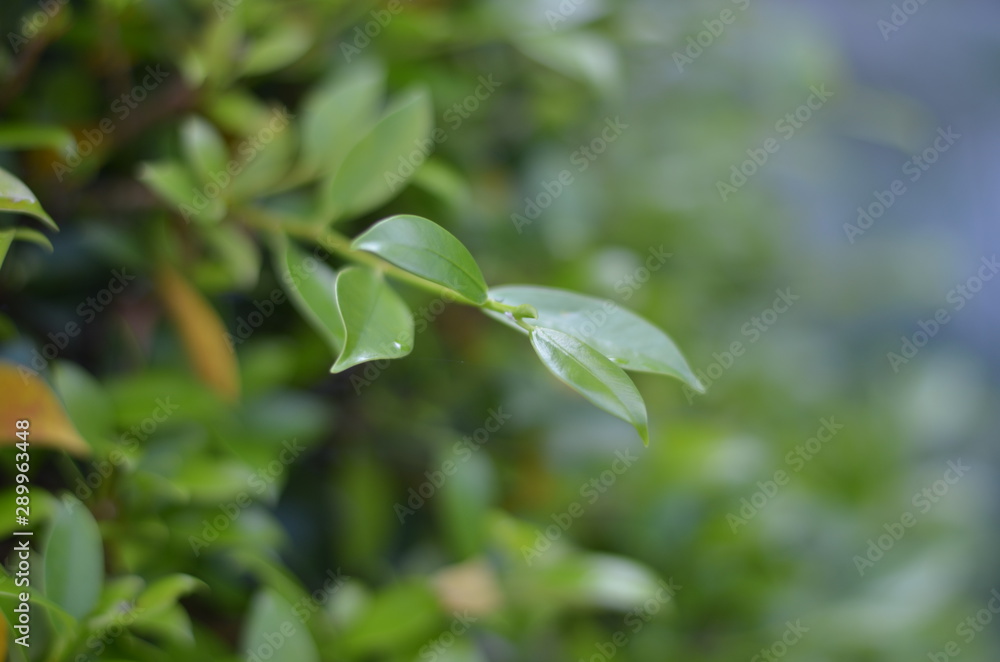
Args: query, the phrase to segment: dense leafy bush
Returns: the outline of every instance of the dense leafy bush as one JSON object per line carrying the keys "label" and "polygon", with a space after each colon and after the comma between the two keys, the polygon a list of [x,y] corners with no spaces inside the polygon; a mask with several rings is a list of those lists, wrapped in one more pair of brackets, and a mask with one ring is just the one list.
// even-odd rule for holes
{"label": "dense leafy bush", "polygon": [[[752,32],[750,3],[732,3],[738,24],[671,3],[393,2],[226,0],[51,2],[4,5],[0,14],[9,48],[1,57],[0,216],[2,502],[31,494],[29,523],[3,515],[0,531],[11,535],[0,605],[12,626],[19,622],[19,532],[30,531],[31,648],[7,642],[11,660],[727,660],[744,659],[914,660],[944,648],[964,615],[975,614],[973,530],[980,517],[974,473],[941,439],[972,436],[975,403],[958,416],[925,405],[941,382],[980,384],[960,356],[917,357],[906,376],[885,368],[884,344],[862,336],[889,300],[912,318],[922,313],[921,289],[897,286],[883,256],[866,257],[850,272],[829,263],[763,181],[799,140],[826,141],[835,116],[865,136],[910,117],[906,102],[866,97],[826,41],[757,43],[752,59],[729,49],[713,25]],[[714,35],[708,47],[674,49],[704,28]],[[902,145],[920,144],[926,126],[894,133]],[[987,637],[971,638],[962,650],[986,654]],[[803,176],[823,178],[828,164],[817,160]],[[692,370],[661,326],[690,351]]]}

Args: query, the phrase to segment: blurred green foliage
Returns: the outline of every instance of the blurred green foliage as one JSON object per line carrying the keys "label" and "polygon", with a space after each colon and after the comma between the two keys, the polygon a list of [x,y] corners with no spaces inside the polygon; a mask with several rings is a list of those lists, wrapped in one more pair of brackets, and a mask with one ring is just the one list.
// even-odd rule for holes
{"label": "blurred green foliage", "polygon": [[[984,606],[986,470],[977,465],[952,484],[949,463],[969,458],[992,392],[981,367],[957,347],[925,352],[895,373],[885,363],[885,349],[932,305],[944,266],[911,267],[935,236],[872,237],[836,256],[826,248],[841,226],[813,227],[781,185],[815,187],[835,174],[838,133],[869,137],[897,150],[917,150],[935,133],[927,112],[856,83],[837,48],[805,12],[734,3],[736,19],[689,63],[674,57],[719,9],[658,2],[389,2],[226,0],[6,3],[0,18],[11,51],[0,50],[0,166],[25,183],[60,226],[52,252],[14,242],[0,272],[2,356],[44,377],[92,452],[87,458],[46,447],[39,431],[30,464],[35,592],[30,650],[9,643],[10,660],[720,660],[774,658],[899,662],[921,659],[957,640],[966,659],[987,659],[995,644],[987,633],[964,640],[955,629]],[[489,283],[543,283],[615,301],[668,329],[709,391],[702,397],[672,381],[634,375],[649,404],[649,448],[630,429],[550,380],[519,335],[467,307],[449,306],[416,288],[402,289],[415,323],[413,354],[403,361],[368,363],[330,376],[331,339],[287,303],[279,264],[306,259],[271,245],[268,229],[235,213],[265,195],[269,217],[302,223],[336,214],[349,236],[394,213],[434,218],[470,248]],[[723,202],[716,184],[775,136],[781,150]],[[360,137],[382,122],[401,144],[432,128],[432,144],[409,155]],[[776,125],[825,84],[833,94],[788,139]],[[15,447],[1,452],[2,503],[14,504]],[[2,613],[14,621],[16,552],[0,590]],[[228,185],[215,180],[233,153],[247,157]],[[5,387],[2,421],[20,416]],[[375,176],[390,169],[409,185]]]}

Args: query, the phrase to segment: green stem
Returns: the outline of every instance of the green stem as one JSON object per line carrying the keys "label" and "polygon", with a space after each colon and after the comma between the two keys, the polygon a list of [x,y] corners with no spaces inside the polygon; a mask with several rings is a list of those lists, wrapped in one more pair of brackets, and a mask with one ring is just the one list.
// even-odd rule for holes
{"label": "green stem", "polygon": [[289,218],[257,208],[248,207],[237,210],[237,214],[247,225],[266,231],[282,233],[315,243],[344,259],[376,269],[388,276],[433,293],[446,301],[477,307],[502,313],[509,313],[520,323],[521,317],[537,317],[537,313],[533,307],[524,305],[516,306],[509,305],[489,299],[481,305],[450,289],[411,273],[371,253],[354,250],[348,237],[326,227]]}

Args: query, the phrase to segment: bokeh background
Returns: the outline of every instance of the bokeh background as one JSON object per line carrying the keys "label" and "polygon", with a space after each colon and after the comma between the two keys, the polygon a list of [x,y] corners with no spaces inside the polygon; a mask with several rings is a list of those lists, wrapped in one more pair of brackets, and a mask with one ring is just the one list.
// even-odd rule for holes
{"label": "bokeh background", "polygon": [[[56,148],[2,148],[0,164],[26,181],[61,227],[52,252],[17,243],[0,271],[0,357],[25,366],[122,269],[136,277],[41,369],[95,454],[83,459],[40,448],[33,452],[34,523],[41,534],[60,511],[55,496],[72,491],[97,518],[104,550],[103,602],[74,629],[36,610],[36,645],[19,660],[469,660],[635,660],[986,661],[997,655],[996,474],[999,281],[989,266],[998,244],[1000,6],[990,2],[869,2],[509,0],[504,2],[158,1],[65,2],[16,53],[10,38],[46,3],[6,2],[0,11],[0,127],[39,122],[86,135],[153,66],[170,74],[69,177],[55,177]],[[382,368],[329,375],[330,350],[287,303],[237,345],[243,398],[230,405],[202,383],[157,296],[153,265],[168,255],[233,332],[279,284],[265,243],[240,225],[201,234],[137,179],[140,163],[179,155],[178,127],[193,113],[209,119],[234,144],[259,110],[282,105],[295,116],[309,89],[354,67],[383,65],[391,94],[418,82],[431,90],[436,124],[446,135],[398,198],[340,228],[351,235],[393,212],[435,219],[469,246],[491,284],[534,283],[570,289],[624,304],[669,331],[709,389],[695,396],[676,381],[637,375],[651,415],[651,444],[550,378],[521,336],[467,307],[433,308],[411,356]],[[180,572],[197,579],[136,619],[121,609],[140,588]],[[311,607],[269,656],[264,633],[279,631],[286,605]],[[128,456],[91,490],[80,488],[113,450],[124,447]],[[127,430],[150,419],[165,398],[177,408],[133,444]],[[205,549],[190,543],[234,503],[240,507]],[[214,77],[212,59],[255,62],[241,75]],[[4,449],[4,502],[13,500],[13,450]],[[305,448],[289,462],[273,463],[292,438]],[[433,300],[405,289],[415,311]],[[546,198],[563,172],[573,181]]]}

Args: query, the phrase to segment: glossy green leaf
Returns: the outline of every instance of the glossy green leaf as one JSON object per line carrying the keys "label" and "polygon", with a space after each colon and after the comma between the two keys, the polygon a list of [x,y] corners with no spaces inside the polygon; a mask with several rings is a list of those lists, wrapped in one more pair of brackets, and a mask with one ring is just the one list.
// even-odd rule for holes
{"label": "glossy green leaf", "polygon": [[300,166],[307,173],[332,172],[341,164],[351,148],[376,120],[384,84],[384,71],[377,66],[362,62],[347,69],[345,74],[323,85],[311,93],[304,102],[302,112],[302,150]]}
{"label": "glossy green leaf", "polygon": [[19,124],[0,124],[0,149],[20,149],[47,148],[55,150],[62,154],[67,154],[75,147],[76,141],[71,131],[59,126],[35,124]]}
{"label": "glossy green leaf", "polygon": [[358,364],[371,360],[400,358],[410,353],[414,342],[414,328],[413,317],[406,304],[386,282],[380,273],[365,267],[349,267],[339,272],[336,282],[336,297],[344,331],[344,343],[342,352],[330,371],[336,373]]}
{"label": "glossy green leaf", "polygon": [[411,215],[399,215],[380,221],[354,240],[351,248],[371,252],[400,267],[425,279],[443,286],[457,293],[475,304],[483,304],[487,298],[487,287],[480,269],[472,255],[460,241],[440,226],[424,218]]}
{"label": "glossy green leaf", "polygon": [[180,213],[185,220],[193,220],[205,222],[216,222],[225,215],[226,207],[220,198],[207,198],[191,172],[182,164],[171,161],[164,161],[153,163],[143,163],[137,177],[157,195]]}
{"label": "glossy green leaf", "polygon": [[0,211],[28,214],[37,218],[54,230],[58,231],[58,226],[48,214],[44,211],[37,198],[27,186],[19,179],[4,169],[0,167]]}
{"label": "glossy green leaf", "polygon": [[46,597],[75,618],[80,619],[87,615],[98,602],[104,577],[104,557],[101,536],[96,522],[88,509],[76,499],[66,495],[56,511],[44,545],[44,569]]}
{"label": "glossy green leaf", "polygon": [[323,205],[327,215],[335,217],[354,216],[379,206],[397,195],[419,165],[411,163],[410,157],[415,153],[424,154],[417,161],[424,160],[432,126],[432,109],[429,96],[425,91],[417,91],[407,95],[388,109],[380,120],[351,150],[333,176],[326,184]]}
{"label": "glossy green leaf", "polygon": [[188,163],[204,184],[213,180],[213,175],[216,179],[229,176],[225,171],[229,160],[228,149],[221,135],[213,125],[201,117],[194,116],[187,119],[183,124],[180,131],[183,150]]}
{"label": "glossy green leaf", "polygon": [[[626,370],[674,376],[701,393],[704,389],[675,344],[664,332],[650,322],[612,301],[599,299],[559,289],[533,286],[505,286],[490,289],[490,297],[508,305],[532,305],[540,315],[532,324],[561,331],[582,340]],[[503,314],[486,311],[493,317],[523,332],[523,329]]]}
{"label": "glossy green leaf", "polygon": [[337,273],[322,261],[307,254],[282,235],[276,240],[274,249],[275,265],[279,279],[297,310],[327,343],[335,355],[340,353],[344,345],[344,328],[337,302],[336,289]]}
{"label": "glossy green leaf", "polygon": [[537,327],[530,332],[531,343],[542,362],[555,376],[579,392],[597,406],[630,423],[634,426],[645,444],[648,444],[648,425],[645,404],[639,392],[627,374],[613,362],[595,349],[578,339],[559,330]]}
{"label": "glossy green leaf", "polygon": [[[289,602],[274,590],[268,588],[260,591],[253,599],[244,629],[240,650],[245,653],[267,659],[273,662],[319,662],[320,655],[308,629],[297,615]],[[274,640],[281,640],[282,644],[278,646],[273,645]]]}

